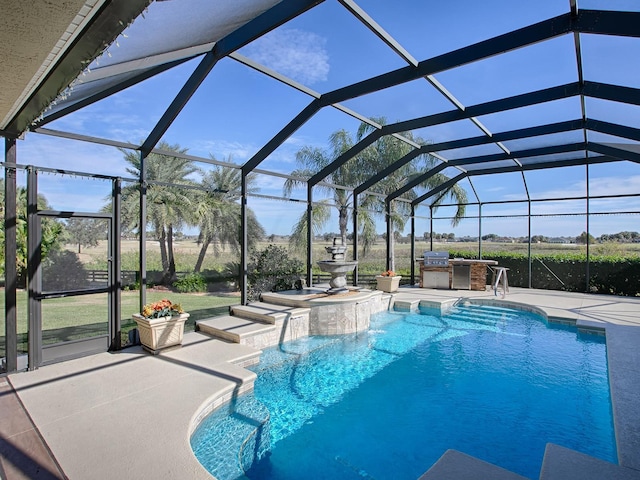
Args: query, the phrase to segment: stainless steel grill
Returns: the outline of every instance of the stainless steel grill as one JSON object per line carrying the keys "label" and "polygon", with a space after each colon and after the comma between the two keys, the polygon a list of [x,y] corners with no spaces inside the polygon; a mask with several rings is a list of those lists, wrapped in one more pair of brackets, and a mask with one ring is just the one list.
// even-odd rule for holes
{"label": "stainless steel grill", "polygon": [[449,252],[425,251],[424,254],[424,266],[442,266],[447,267],[449,264]]}

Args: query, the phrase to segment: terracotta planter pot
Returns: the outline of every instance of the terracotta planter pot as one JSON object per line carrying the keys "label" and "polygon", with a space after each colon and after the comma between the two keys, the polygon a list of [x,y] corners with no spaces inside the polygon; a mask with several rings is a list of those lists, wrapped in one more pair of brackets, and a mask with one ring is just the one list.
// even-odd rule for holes
{"label": "terracotta planter pot", "polygon": [[164,349],[181,345],[183,340],[184,324],[190,315],[186,312],[177,316],[169,316],[157,318],[145,318],[139,314],[134,314],[133,318],[137,324],[141,343],[145,349],[154,354]]}
{"label": "terracotta planter pot", "polygon": [[389,293],[395,292],[398,290],[400,281],[402,277],[400,276],[393,276],[395,277],[377,275],[376,277],[377,285],[377,289]]}

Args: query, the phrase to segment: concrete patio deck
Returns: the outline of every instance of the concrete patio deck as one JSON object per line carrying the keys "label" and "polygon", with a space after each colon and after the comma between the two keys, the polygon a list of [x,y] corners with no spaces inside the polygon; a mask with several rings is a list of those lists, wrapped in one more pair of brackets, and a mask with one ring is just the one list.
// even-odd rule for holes
{"label": "concrete patio deck", "polygon": [[[252,381],[254,374],[241,366],[256,361],[259,352],[249,347],[222,342],[198,333],[187,333],[184,347],[153,357],[138,347],[115,353],[105,353],[48,366],[32,372],[13,374],[0,380],[0,476],[9,480],[31,478],[107,479],[116,478],[211,479],[210,475],[200,466],[189,446],[189,437],[200,415],[211,404],[215,405],[242,392]],[[618,452],[620,478],[640,478],[640,379],[640,298],[631,298],[512,288],[504,300],[490,292],[421,289],[407,287],[394,294],[397,301],[410,302],[426,299],[437,302],[447,302],[461,297],[482,299],[539,307],[550,317],[576,323],[580,326],[606,329],[610,378]],[[600,478],[576,469],[574,479]],[[567,479],[565,468],[562,477],[547,472],[546,479]]]}

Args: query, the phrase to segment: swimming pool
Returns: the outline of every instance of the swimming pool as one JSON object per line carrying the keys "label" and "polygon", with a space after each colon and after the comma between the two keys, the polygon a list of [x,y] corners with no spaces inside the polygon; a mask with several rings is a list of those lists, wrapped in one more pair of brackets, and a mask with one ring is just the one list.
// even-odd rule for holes
{"label": "swimming pool", "polygon": [[492,306],[462,305],[441,316],[427,311],[417,314],[387,312],[373,316],[369,331],[342,337],[312,337],[264,351],[260,364],[254,368],[258,375],[254,394],[247,395],[206,418],[192,435],[191,443],[198,460],[219,480],[237,478],[245,470],[250,479],[333,478],[417,479],[450,447],[534,479],[538,477],[546,442],[551,442],[616,463],[616,457],[606,360],[606,346],[603,337],[579,334],[575,328],[547,323],[535,314]]}

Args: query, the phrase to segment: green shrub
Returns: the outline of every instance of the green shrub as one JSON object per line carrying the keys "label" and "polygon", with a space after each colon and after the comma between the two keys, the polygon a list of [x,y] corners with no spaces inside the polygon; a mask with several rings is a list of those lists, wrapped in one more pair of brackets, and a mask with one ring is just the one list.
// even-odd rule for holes
{"label": "green shrub", "polygon": [[197,273],[191,273],[186,275],[182,278],[174,282],[173,286],[178,292],[182,293],[207,292],[207,283],[205,279],[201,274]]}
{"label": "green shrub", "polygon": [[[589,286],[586,285],[587,271],[586,253],[532,255],[531,266],[531,287],[536,289],[559,290],[575,292],[585,292],[632,296],[640,296],[640,257],[636,256],[600,255],[591,255],[589,263]],[[508,276],[510,285],[518,287],[529,287],[529,271],[528,258],[526,254],[499,252],[491,252],[483,255],[483,259],[490,260],[497,260],[500,266],[509,268]],[[477,258],[473,253],[461,251],[451,251],[449,256],[459,258]]]}
{"label": "green shrub", "polygon": [[303,264],[300,260],[289,257],[288,251],[285,248],[274,245],[269,245],[263,250],[252,253],[250,259],[248,266],[248,300],[255,301],[259,299],[262,292],[269,291],[280,291],[293,289],[295,282],[299,279],[303,269]]}
{"label": "green shrub", "polygon": [[76,253],[67,250],[51,252],[47,258],[43,261],[42,276],[42,291],[75,290],[86,288],[90,285],[88,274]]}

